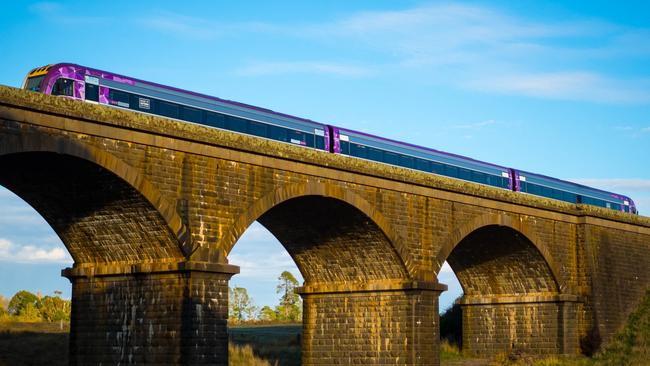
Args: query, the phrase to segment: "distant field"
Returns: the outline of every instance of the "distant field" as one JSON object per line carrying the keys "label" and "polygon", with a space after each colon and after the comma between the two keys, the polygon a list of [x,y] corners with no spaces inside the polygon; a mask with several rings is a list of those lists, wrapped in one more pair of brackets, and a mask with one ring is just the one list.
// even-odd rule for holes
{"label": "distant field", "polygon": [[229,327],[229,338],[231,343],[240,346],[249,345],[256,357],[266,360],[272,365],[276,364],[279,366],[297,366],[301,365],[301,348],[302,324],[289,324],[285,325],[245,325]]}
{"label": "distant field", "polygon": [[[23,366],[31,365],[68,366],[68,349],[69,323],[50,323],[40,322],[34,323],[12,322],[0,322],[0,366]],[[229,329],[231,344],[239,346],[249,346],[250,350],[257,358],[268,361],[269,365],[286,366],[300,365],[301,324],[285,325],[239,326]],[[253,363],[245,361],[236,365],[231,362],[232,366],[249,365]]]}

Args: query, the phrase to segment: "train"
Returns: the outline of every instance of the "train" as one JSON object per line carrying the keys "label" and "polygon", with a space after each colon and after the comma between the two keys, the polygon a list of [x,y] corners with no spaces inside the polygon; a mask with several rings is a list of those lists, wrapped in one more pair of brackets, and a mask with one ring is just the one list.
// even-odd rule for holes
{"label": "train", "polygon": [[634,201],[626,196],[539,174],[493,164],[458,155],[394,140],[290,115],[234,101],[219,98],[70,63],[58,63],[32,69],[25,78],[21,88],[37,92],[52,95],[189,122],[341,155],[393,165],[517,192],[578,204],[591,205],[633,214],[639,214]]}

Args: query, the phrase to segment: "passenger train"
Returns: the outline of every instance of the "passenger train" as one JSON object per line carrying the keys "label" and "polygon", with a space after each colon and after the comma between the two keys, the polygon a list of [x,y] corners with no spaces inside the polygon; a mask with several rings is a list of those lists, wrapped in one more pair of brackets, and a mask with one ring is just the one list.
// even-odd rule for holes
{"label": "passenger train", "polygon": [[457,155],[392,140],[285,114],[262,108],[209,96],[69,63],[60,63],[37,68],[29,72],[23,83],[23,89],[121,108],[209,126],[343,155],[399,166],[495,187],[568,202],[598,206],[614,210],[638,214],[635,204],[631,199],[625,196],[538,174],[492,164]]}

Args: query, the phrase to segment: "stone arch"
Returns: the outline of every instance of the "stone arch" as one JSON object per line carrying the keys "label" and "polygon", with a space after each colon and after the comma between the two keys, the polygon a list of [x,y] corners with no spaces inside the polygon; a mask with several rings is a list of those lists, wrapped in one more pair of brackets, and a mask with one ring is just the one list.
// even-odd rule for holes
{"label": "stone arch", "polygon": [[[25,200],[41,214],[55,230],[70,252],[76,264],[111,262],[139,262],[155,260],[181,260],[190,245],[187,231],[175,209],[148,180],[133,167],[109,153],[87,144],[82,139],[76,140],[48,135],[24,133],[20,135],[4,136],[0,148],[0,166],[4,166],[0,174],[0,183]],[[82,192],[73,192],[71,188],[66,190],[64,184],[73,185],[79,181],[89,181],[100,182],[103,178],[109,189],[96,189],[96,194],[106,200],[115,200],[109,211],[99,212],[99,207],[94,208],[94,220],[104,220],[93,227],[89,226],[91,217],[77,217],[74,209],[91,210],[91,206],[74,208],[72,203],[65,203],[63,198],[74,199],[84,194],[88,197],[93,193],[90,187]],[[35,186],[26,187],[26,183],[39,177],[48,183],[39,189]],[[55,179],[43,176],[43,170],[49,170],[54,175],[59,174],[53,170],[61,168],[64,172]],[[74,177],[64,176],[66,172]],[[118,193],[125,197],[119,198]]]}
{"label": "stone arch", "polygon": [[[269,213],[280,206],[301,200],[311,200],[315,204],[326,204],[352,215],[359,225],[363,221],[368,224],[364,229],[373,236],[377,267],[371,270],[375,274],[365,277],[360,273],[354,276],[336,278],[336,276],[321,276],[320,280],[331,281],[355,281],[354,277],[358,280],[388,279],[401,279],[410,278],[411,261],[402,240],[382,213],[361,197],[352,191],[318,182],[310,182],[303,184],[297,184],[281,187],[259,199],[237,218],[231,229],[220,244],[226,255],[230,252],[239,238],[252,223],[257,220],[279,239],[287,249],[308,282],[310,281],[309,270],[304,268],[306,264],[287,246],[287,241],[292,241],[285,235],[284,241],[279,237],[284,235],[278,232],[278,228],[269,227],[274,225]],[[385,265],[383,275],[378,272],[381,265]],[[352,264],[356,261],[351,254],[348,259]],[[370,261],[367,257],[365,263]]]}
{"label": "stone arch", "polygon": [[554,282],[559,292],[564,292],[567,288],[560,275],[559,268],[545,243],[535,230],[524,224],[518,215],[514,217],[509,215],[489,213],[478,216],[451,232],[445,241],[438,255],[438,259],[435,264],[434,272],[438,273],[442,267],[443,262],[448,259],[454,249],[466,238],[471,234],[483,228],[490,227],[500,227],[509,228],[512,232],[525,238],[537,251],[547,267]]}

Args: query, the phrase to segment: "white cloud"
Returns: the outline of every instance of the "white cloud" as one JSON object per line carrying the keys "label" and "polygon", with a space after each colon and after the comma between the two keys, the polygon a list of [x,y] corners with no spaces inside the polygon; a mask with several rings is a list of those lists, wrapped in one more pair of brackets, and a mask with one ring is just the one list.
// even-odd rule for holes
{"label": "white cloud", "polygon": [[72,263],[73,261],[69,254],[64,248],[58,247],[41,248],[33,245],[18,245],[6,239],[0,238],[0,261],[7,261],[25,263]]}
{"label": "white cloud", "polygon": [[[614,75],[590,70],[587,65],[594,65],[594,59],[612,59],[621,60],[625,57],[650,57],[650,43],[645,36],[650,34],[650,30],[630,28],[599,21],[546,22],[534,21],[506,13],[495,8],[453,4],[434,4],[403,10],[367,12],[356,14],[336,22],[313,27],[301,33],[315,35],[323,39],[333,39],[361,43],[379,50],[396,59],[399,69],[413,68],[420,77],[462,88],[493,93],[503,93],[542,98],[618,103],[650,103],[650,82],[646,80],[626,80]],[[578,44],[568,48],[565,44]]]}
{"label": "white cloud", "polygon": [[646,192],[650,195],[650,179],[629,179],[617,178],[605,179],[583,178],[575,178],[573,179],[569,179],[570,181],[585,185],[599,188],[607,190],[611,190],[641,192]]}
{"label": "white cloud", "polygon": [[[339,61],[313,60],[256,61],[235,70],[236,74],[253,76],[296,73],[361,77],[412,72],[420,80],[491,93],[502,93],[540,98],[616,103],[650,103],[650,80],[641,78],[627,80],[611,72],[595,71],[600,60],[626,61],[630,58],[650,58],[650,30],[623,26],[591,19],[579,19],[565,22],[533,20],[495,8],[462,4],[436,3],[401,10],[369,11],[356,13],[334,20],[311,24],[280,24],[256,22],[223,22],[171,13],[160,13],[139,18],[135,21],[147,28],[187,39],[206,40],[245,32],[278,38],[274,42],[285,42],[292,38],[336,48],[340,45],[350,48],[376,51],[384,55],[369,60],[345,59],[346,51],[337,52]],[[41,8],[53,7],[45,3]]]}
{"label": "white cloud", "polygon": [[464,85],[468,88],[480,91],[513,94],[553,99],[624,103],[645,103],[650,102],[650,88],[637,82],[630,82],[608,79],[599,74],[581,71],[573,72],[535,73],[504,73],[470,80]]}
{"label": "white cloud", "polygon": [[301,61],[279,62],[264,62],[260,61],[251,63],[236,70],[237,74],[249,76],[302,73],[331,75],[349,77],[360,77],[372,74],[370,68],[325,61]]}

